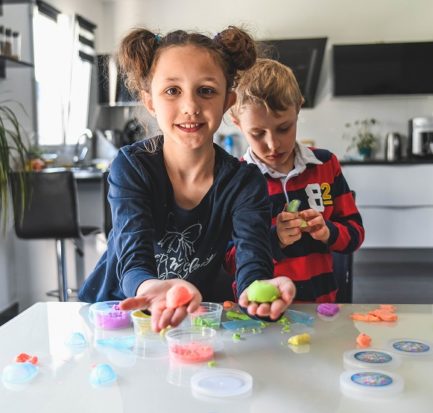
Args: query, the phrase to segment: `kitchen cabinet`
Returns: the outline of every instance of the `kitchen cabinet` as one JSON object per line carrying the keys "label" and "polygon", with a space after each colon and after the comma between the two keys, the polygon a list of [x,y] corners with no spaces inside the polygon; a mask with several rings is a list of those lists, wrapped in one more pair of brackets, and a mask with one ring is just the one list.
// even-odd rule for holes
{"label": "kitchen cabinet", "polygon": [[351,189],[356,192],[356,202],[363,219],[366,235],[362,248],[433,248],[433,182],[429,177],[433,176],[433,163],[399,162],[401,163],[356,164],[342,163],[343,173]]}

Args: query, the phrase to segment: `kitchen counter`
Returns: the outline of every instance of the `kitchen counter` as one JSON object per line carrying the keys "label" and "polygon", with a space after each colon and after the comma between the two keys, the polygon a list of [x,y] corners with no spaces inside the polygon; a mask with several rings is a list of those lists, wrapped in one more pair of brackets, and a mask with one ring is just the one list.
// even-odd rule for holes
{"label": "kitchen counter", "polygon": [[418,158],[410,159],[406,158],[400,160],[390,161],[383,159],[361,160],[339,160],[340,164],[345,166],[356,165],[356,166],[363,165],[387,165],[391,166],[400,165],[404,166],[405,165],[433,164],[433,158]]}
{"label": "kitchen counter", "polygon": [[[317,318],[314,304],[295,305],[291,308],[316,316],[311,331],[311,345],[289,348],[287,338],[296,330],[309,329],[302,325],[292,326],[292,333],[283,332],[281,324],[274,323],[263,329],[262,333],[241,333],[242,340],[234,342],[230,331],[218,330],[215,362],[216,368],[231,368],[248,372],[253,378],[252,394],[242,399],[210,400],[192,394],[189,380],[197,371],[209,371],[207,364],[179,364],[172,361],[163,353],[156,357],[139,357],[132,351],[96,346],[98,339],[133,336],[132,327],[114,331],[94,329],[88,318],[88,305],[81,303],[64,303],[50,302],[36,304],[0,328],[0,370],[13,361],[17,354],[24,352],[39,357],[39,375],[22,391],[13,391],[0,384],[0,404],[4,412],[49,412],[76,413],[96,412],[113,413],[140,411],[151,413],[185,412],[194,413],[212,412],[225,413],[243,412],[256,413],[270,412],[333,413],[369,413],[373,411],[400,413],[411,411],[418,413],[430,413],[433,405],[432,378],[433,356],[404,357],[401,365],[394,371],[405,380],[403,393],[381,401],[366,398],[356,399],[341,394],[339,385],[340,375],[344,372],[343,353],[356,348],[356,338],[361,331],[370,335],[374,348],[389,349],[389,340],[403,337],[433,342],[433,320],[432,305],[397,305],[398,321],[393,323],[368,323],[351,320],[350,314],[375,309],[376,305],[343,305],[338,316],[332,322]],[[94,388],[89,382],[89,376],[95,363],[109,363],[119,376],[117,382],[105,388]],[[65,344],[73,332],[81,332],[90,345],[80,353],[71,353]]]}

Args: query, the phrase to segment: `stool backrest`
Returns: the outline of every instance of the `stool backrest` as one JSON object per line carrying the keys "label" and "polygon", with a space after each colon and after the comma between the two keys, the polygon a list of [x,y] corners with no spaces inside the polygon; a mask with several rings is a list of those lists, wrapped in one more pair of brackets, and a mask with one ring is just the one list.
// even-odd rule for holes
{"label": "stool backrest", "polygon": [[44,239],[53,238],[57,239],[72,238],[78,238],[80,234],[77,199],[76,183],[72,171],[62,171],[58,172],[26,172],[23,178],[27,180],[28,192],[24,210],[22,208],[22,194],[19,190],[18,181],[20,177],[18,173],[11,173],[11,184],[14,213],[15,231],[18,238],[31,239]]}
{"label": "stool backrest", "polygon": [[105,171],[103,175],[103,197],[104,197],[103,201],[104,209],[104,230],[107,240],[108,238],[109,232],[111,231],[112,227],[112,218],[111,209],[110,205],[108,201],[108,196],[109,188],[108,177],[109,171]]}

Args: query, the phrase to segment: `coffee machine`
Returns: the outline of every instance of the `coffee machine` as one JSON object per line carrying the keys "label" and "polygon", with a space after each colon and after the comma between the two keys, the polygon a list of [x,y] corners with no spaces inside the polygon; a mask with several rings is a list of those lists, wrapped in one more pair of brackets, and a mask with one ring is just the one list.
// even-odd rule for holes
{"label": "coffee machine", "polygon": [[409,120],[409,130],[408,153],[408,157],[415,158],[433,158],[433,117],[417,117]]}

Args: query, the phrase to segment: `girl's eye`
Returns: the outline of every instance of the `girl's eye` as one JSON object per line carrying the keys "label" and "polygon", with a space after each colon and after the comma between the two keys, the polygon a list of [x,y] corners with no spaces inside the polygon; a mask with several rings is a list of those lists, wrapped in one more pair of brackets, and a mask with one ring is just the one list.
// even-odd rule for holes
{"label": "girl's eye", "polygon": [[180,94],[180,90],[178,88],[174,87],[169,87],[171,88],[166,89],[165,93],[170,96],[174,96]]}
{"label": "girl's eye", "polygon": [[205,96],[211,96],[215,94],[216,93],[215,89],[214,89],[210,87],[200,87],[198,92],[199,92],[200,95]]}

